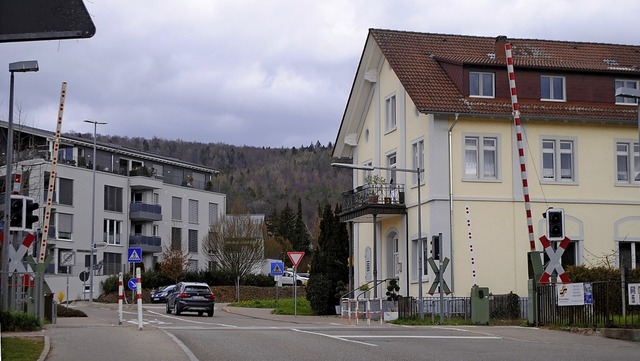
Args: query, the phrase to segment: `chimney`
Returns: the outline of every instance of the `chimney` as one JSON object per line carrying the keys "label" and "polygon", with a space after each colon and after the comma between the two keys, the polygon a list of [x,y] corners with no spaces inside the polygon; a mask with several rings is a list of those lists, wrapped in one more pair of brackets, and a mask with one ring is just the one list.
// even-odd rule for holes
{"label": "chimney", "polygon": [[506,63],[506,57],[505,46],[508,41],[507,37],[503,35],[499,35],[501,36],[496,37],[495,46],[495,54],[497,62]]}

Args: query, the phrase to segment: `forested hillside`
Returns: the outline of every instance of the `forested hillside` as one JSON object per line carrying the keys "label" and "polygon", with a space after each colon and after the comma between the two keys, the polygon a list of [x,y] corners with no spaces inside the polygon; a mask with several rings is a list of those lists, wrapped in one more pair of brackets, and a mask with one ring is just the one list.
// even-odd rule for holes
{"label": "forested hillside", "polygon": [[[351,187],[351,172],[344,169],[334,169],[330,166],[332,145],[323,146],[319,142],[298,148],[262,148],[247,146],[236,146],[219,143],[208,144],[156,138],[148,139],[138,137],[102,136],[98,135],[98,141],[111,143],[199,164],[219,170],[220,174],[214,181],[214,190],[227,194],[227,212],[238,206],[252,213],[270,214],[275,210],[282,210],[287,203],[295,210],[299,198],[301,199],[305,224],[309,229],[313,229],[318,213],[318,209],[327,202],[333,206],[340,200],[340,193]],[[73,134],[85,138],[91,138],[93,134]]]}

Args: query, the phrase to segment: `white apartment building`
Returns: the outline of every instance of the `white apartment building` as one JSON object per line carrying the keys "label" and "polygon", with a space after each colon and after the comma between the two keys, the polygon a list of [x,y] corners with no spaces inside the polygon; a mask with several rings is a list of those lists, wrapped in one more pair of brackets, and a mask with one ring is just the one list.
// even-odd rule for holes
{"label": "white apartment building", "polygon": [[[95,162],[95,217],[94,234],[96,246],[94,254],[94,298],[100,294],[100,282],[110,275],[130,271],[133,264],[128,262],[129,247],[141,248],[141,267],[151,269],[162,260],[162,252],[169,248],[178,248],[188,254],[190,270],[210,268],[209,260],[202,250],[202,241],[207,234],[209,226],[226,213],[226,195],[214,191],[218,170],[113,144],[96,143],[96,158],[93,159],[93,139],[62,135],[60,140],[51,215],[46,243],[51,260],[46,270],[45,279],[52,292],[65,291],[69,281],[68,299],[83,299],[90,283],[80,280],[80,273],[89,271],[91,250],[92,218],[93,167]],[[52,164],[55,133],[19,125],[14,127],[14,152],[13,173],[21,174],[21,194],[33,197],[40,205],[37,241],[33,245],[32,253],[37,256],[39,249]],[[7,122],[0,122],[0,131],[6,148]],[[3,185],[6,163],[0,170]]]}

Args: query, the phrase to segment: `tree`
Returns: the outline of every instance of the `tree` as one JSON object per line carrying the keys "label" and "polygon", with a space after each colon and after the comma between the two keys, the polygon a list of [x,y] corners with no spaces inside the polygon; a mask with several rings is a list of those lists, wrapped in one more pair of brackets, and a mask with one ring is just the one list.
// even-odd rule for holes
{"label": "tree", "polygon": [[294,250],[299,251],[309,252],[311,240],[309,232],[304,222],[303,215],[301,199],[298,197],[297,212],[295,219],[292,243]]}
{"label": "tree", "polygon": [[320,224],[320,234],[318,238],[317,247],[314,253],[310,278],[307,287],[307,298],[316,314],[330,314],[334,312],[334,306],[338,304],[340,296],[338,290],[344,289],[344,284],[348,283],[348,233],[345,225],[339,221],[340,208],[336,206],[335,213],[327,203],[322,212],[322,220]]}
{"label": "tree", "polygon": [[203,250],[207,254],[208,258],[216,264],[222,269],[230,272],[236,279],[241,278],[250,273],[261,266],[264,261],[264,240],[266,237],[266,229],[263,220],[252,216],[248,214],[240,214],[238,215],[227,215],[222,217],[219,222],[215,223],[210,227],[209,232],[203,244]]}
{"label": "tree", "polygon": [[189,259],[186,253],[179,249],[173,247],[169,247],[164,249],[162,256],[163,261],[160,266],[160,271],[163,276],[171,280],[175,283],[177,283],[183,279],[186,274]]}

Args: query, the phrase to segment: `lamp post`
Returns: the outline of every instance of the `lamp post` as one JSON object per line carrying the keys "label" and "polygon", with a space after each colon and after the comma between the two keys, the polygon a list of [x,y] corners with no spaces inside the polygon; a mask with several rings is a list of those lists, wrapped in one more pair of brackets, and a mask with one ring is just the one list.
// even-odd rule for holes
{"label": "lamp post", "polygon": [[[422,290],[423,268],[423,250],[422,223],[421,208],[422,204],[421,193],[421,174],[424,173],[424,169],[419,168],[413,169],[372,166],[363,166],[346,163],[331,163],[331,166],[335,167],[348,168],[358,170],[366,170],[371,171],[376,169],[381,170],[389,170],[415,174],[417,175],[417,183],[418,213],[417,217],[418,237],[419,248],[418,253],[418,292],[420,317],[423,318],[423,301]],[[377,261],[375,253],[376,244],[375,233],[374,234],[374,260],[373,264],[374,282],[374,298],[377,290]],[[374,224],[374,233],[375,231],[375,222]]]}
{"label": "lamp post", "polygon": [[90,267],[89,298],[89,302],[92,303],[93,299],[94,260],[95,246],[95,207],[96,175],[96,137],[97,125],[104,125],[108,123],[104,122],[101,122],[89,120],[84,120],[84,122],[94,124],[93,143],[92,173],[93,177],[92,184],[92,201],[91,232],[91,240],[90,263]]}
{"label": "lamp post", "polygon": [[38,63],[35,59],[30,61],[22,61],[9,64],[10,78],[9,116],[8,120],[7,137],[6,162],[5,189],[5,198],[4,225],[3,234],[4,238],[3,247],[1,284],[2,302],[2,310],[8,310],[8,284],[9,262],[10,226],[10,208],[12,185],[13,179],[12,175],[13,141],[13,114],[14,92],[14,72],[37,72],[39,69]]}
{"label": "lamp post", "polygon": [[[639,143],[640,141],[640,90],[638,89],[631,88],[627,87],[621,87],[616,89],[615,97],[635,98],[638,107],[637,115],[638,119]],[[640,142],[639,145],[640,147]]]}

